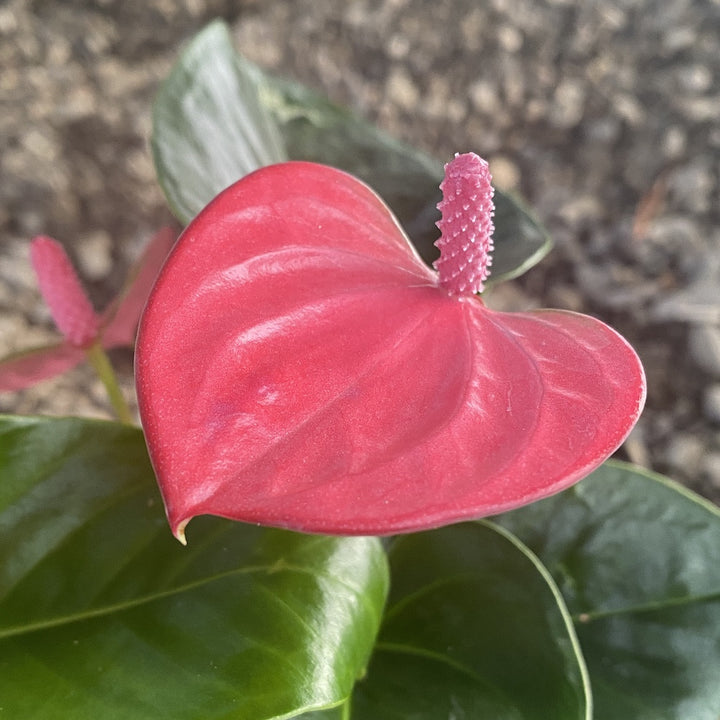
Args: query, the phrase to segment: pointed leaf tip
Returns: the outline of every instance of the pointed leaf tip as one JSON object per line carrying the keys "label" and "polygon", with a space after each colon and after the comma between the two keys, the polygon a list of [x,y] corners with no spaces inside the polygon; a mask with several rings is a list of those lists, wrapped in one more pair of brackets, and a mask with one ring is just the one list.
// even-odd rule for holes
{"label": "pointed leaf tip", "polygon": [[177,524],[173,532],[174,537],[184,546],[187,546],[187,541],[185,533],[185,530],[190,519],[187,519]]}
{"label": "pointed leaf tip", "polygon": [[437,205],[443,216],[437,224],[442,234],[435,244],[441,250],[441,257],[433,264],[439,275],[440,285],[452,295],[472,295],[483,290],[484,280],[488,277],[491,260],[494,206],[492,199],[494,192],[487,162],[474,153],[456,154],[454,159],[445,166],[445,177],[440,186],[443,192],[443,200]]}
{"label": "pointed leaf tip", "polygon": [[31,261],[37,277],[41,294],[49,308],[56,326],[72,345],[83,347],[87,346],[97,337],[101,320],[95,312],[62,245],[51,238],[44,236],[38,236],[32,241],[30,251]]}

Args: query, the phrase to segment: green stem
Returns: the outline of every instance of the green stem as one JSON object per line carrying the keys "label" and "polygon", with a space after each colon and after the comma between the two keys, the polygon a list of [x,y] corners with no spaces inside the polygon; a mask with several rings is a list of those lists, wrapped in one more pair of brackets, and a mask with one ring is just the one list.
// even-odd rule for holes
{"label": "green stem", "polygon": [[111,404],[119,420],[125,424],[133,424],[133,418],[129,407],[122,393],[115,373],[107,355],[99,340],[86,349],[87,357],[104,386],[107,392]]}

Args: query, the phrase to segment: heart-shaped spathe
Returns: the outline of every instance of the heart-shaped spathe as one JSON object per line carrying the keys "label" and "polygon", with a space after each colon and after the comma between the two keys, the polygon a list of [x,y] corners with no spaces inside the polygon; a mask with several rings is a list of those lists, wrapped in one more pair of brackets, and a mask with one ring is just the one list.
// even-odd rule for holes
{"label": "heart-shaped spathe", "polygon": [[244,178],[214,199],[184,231],[159,276],[141,322],[136,359],[137,386],[142,422],[173,532],[184,542],[184,527],[193,516],[207,514],[310,532],[371,535],[413,531],[505,511],[555,493],[587,475],[617,448],[635,423],[645,399],[645,378],[637,355],[620,335],[594,318],[562,311],[506,313],[489,310],[478,296],[452,296],[438,285],[438,275],[421,261],[387,207],[367,186],[346,173],[321,165],[293,162],[267,167]]}

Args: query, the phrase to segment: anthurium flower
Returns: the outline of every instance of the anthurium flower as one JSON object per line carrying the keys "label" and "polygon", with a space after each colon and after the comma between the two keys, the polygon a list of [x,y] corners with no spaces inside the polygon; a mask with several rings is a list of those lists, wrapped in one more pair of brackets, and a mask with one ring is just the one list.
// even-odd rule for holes
{"label": "anthurium flower", "polygon": [[618,333],[591,317],[556,310],[508,313],[490,310],[477,294],[488,272],[492,227],[492,191],[485,162],[473,154],[458,156],[446,169],[437,272],[423,264],[387,207],[371,189],[347,173],[303,161],[273,165],[245,177],[215,198],[184,231],[161,272],[141,321],[136,354],[136,379],[143,426],[173,532],[183,543],[185,525],[198,513],[311,532],[346,534],[388,534],[418,530],[508,510],[562,490],[592,471],[619,446],[635,422],[645,401],[645,378],[636,354]]}
{"label": "anthurium flower", "polygon": [[57,343],[17,353],[0,360],[0,391],[16,391],[67,371],[85,360],[89,349],[97,342],[106,349],[123,346],[133,346],[140,315],[158,272],[174,241],[172,228],[162,228],[151,240],[139,261],[133,268],[121,293],[101,315],[95,312],[62,245],[49,237],[39,236],[31,241],[30,255],[41,293],[63,338]]}

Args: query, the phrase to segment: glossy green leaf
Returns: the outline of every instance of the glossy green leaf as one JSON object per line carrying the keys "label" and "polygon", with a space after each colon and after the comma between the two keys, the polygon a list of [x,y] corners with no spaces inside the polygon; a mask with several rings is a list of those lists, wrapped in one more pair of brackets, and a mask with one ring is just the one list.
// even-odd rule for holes
{"label": "glossy green leaf", "polygon": [[187,222],[219,192],[243,176],[262,166],[287,159],[281,137],[275,124],[258,98],[261,76],[256,67],[244,61],[235,53],[228,27],[220,20],[209,25],[190,42],[159,91],[154,108],[151,144],[159,181],[173,211],[181,221]]}
{"label": "glossy green leaf", "polygon": [[[439,234],[435,224],[441,217],[436,207],[441,198],[439,184],[443,177],[443,163],[418,150],[398,141],[362,118],[330,102],[321,95],[299,84],[265,74],[266,91],[261,97],[280,127],[290,158],[315,161],[334,166],[354,174],[373,188],[391,208],[424,259],[430,265],[440,254],[434,244]],[[495,198],[496,206],[493,263],[489,284],[519,276],[542,259],[551,248],[551,240],[545,231],[522,204],[509,194],[496,189]],[[256,67],[243,60],[244,64],[258,72]]]}
{"label": "glossy green leaf", "polygon": [[307,536],[203,517],[193,526],[186,549],[170,536],[140,430],[115,424],[74,419],[40,419],[0,417],[0,709],[7,718],[64,718],[211,720],[282,718],[341,703],[366,665],[380,621],[388,580],[385,554],[377,539]]}
{"label": "glossy green leaf", "polygon": [[626,464],[608,462],[579,484],[554,497],[496,518],[500,523],[523,539],[540,557],[554,577],[572,613],[588,665],[596,704],[596,720],[716,720],[720,714],[720,509],[663,477]]}
{"label": "glossy green leaf", "polygon": [[546,720],[589,719],[590,701],[587,695],[583,661],[579,654],[572,625],[559,594],[547,572],[515,538],[488,523],[477,522],[397,538],[390,547],[392,589],[381,632],[366,678],[358,683],[353,699],[352,720],[436,720],[440,718],[491,718],[495,720]]}
{"label": "glossy green leaf", "polygon": [[[172,208],[180,220],[187,223],[222,189],[260,165],[291,158],[318,162],[344,169],[368,183],[389,205],[428,264],[439,256],[433,243],[440,234],[434,224],[440,217],[436,207],[440,197],[439,184],[443,176],[442,163],[407,145],[400,143],[368,122],[301,85],[265,73],[235,52],[227,27],[218,20],[202,31],[182,54],[156,100],[152,141],[158,177]],[[491,283],[517,276],[541,260],[552,246],[547,233],[514,197],[496,190],[495,245]]]}

